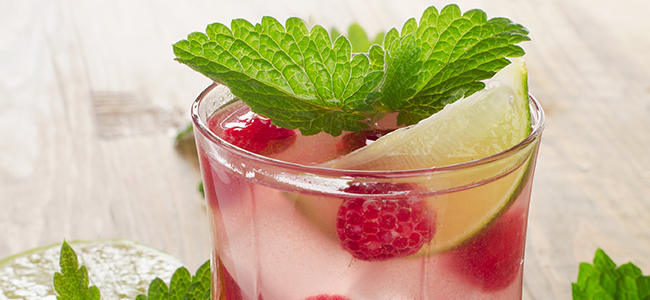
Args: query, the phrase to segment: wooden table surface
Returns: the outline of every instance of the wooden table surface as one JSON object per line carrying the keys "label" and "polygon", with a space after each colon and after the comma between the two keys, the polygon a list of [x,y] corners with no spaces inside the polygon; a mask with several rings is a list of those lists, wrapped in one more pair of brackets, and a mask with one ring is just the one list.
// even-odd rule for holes
{"label": "wooden table surface", "polygon": [[[197,188],[200,179],[194,154],[174,146],[175,134],[189,124],[189,105],[210,80],[174,61],[171,45],[193,31],[202,31],[208,23],[242,17],[258,23],[263,15],[272,15],[281,20],[294,15],[343,32],[354,21],[373,33],[402,25],[409,17],[418,17],[429,4],[442,8],[445,1],[386,0],[278,1],[246,0],[230,1],[212,0],[176,1],[168,0],[0,0],[0,257],[65,240],[119,238],[132,239],[176,255],[193,271],[209,257],[210,250],[205,206]],[[543,105],[547,117],[533,189],[525,267],[524,299],[571,299],[570,283],[576,280],[579,262],[589,260],[600,246],[618,263],[631,261],[650,273],[650,108],[650,0],[458,0],[461,9],[483,8],[490,17],[504,16],[529,28],[532,41],[524,43],[529,71],[530,90]]]}

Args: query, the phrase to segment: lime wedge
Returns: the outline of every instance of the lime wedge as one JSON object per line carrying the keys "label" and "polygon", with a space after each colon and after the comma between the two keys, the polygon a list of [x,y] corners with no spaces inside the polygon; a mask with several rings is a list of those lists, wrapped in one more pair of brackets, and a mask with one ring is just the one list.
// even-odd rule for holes
{"label": "lime wedge", "polygon": [[[421,169],[465,163],[500,153],[521,143],[531,132],[531,117],[527,83],[527,72],[524,59],[517,59],[500,71],[486,83],[486,89],[448,105],[441,111],[412,126],[396,130],[374,142],[331,163],[328,167],[355,170],[404,170]],[[426,254],[438,253],[454,248],[475,236],[505,212],[517,198],[529,180],[533,166],[531,156],[533,144],[509,157],[453,172],[438,172],[420,180],[418,184],[424,191],[446,191],[424,199],[438,214],[435,221],[436,231],[433,241],[419,252]],[[321,208],[310,208],[319,211],[325,211]]]}
{"label": "lime wedge", "polygon": [[[438,213],[436,221],[436,231],[433,241],[419,252],[429,254],[444,252],[454,248],[476,236],[506,212],[515,202],[529,183],[534,166],[531,152],[526,151],[526,155],[512,158],[513,162],[520,163],[514,170],[503,177],[485,184],[449,193],[442,196],[429,198],[425,200]],[[486,172],[486,176],[495,175],[492,171]]]}
{"label": "lime wedge", "polygon": [[402,170],[421,169],[467,162],[499,153],[512,147],[521,142],[531,132],[531,121],[527,83],[527,72],[524,59],[517,59],[500,71],[486,83],[486,89],[448,105],[444,109],[412,126],[396,130],[367,146],[347,155],[327,166],[333,168],[355,170]]}
{"label": "lime wedge", "polygon": [[[150,282],[158,276],[165,282],[169,282],[176,269],[182,266],[181,262],[172,256],[158,250],[127,240],[102,240],[85,242],[79,241],[69,243],[79,257],[80,263],[87,267],[91,285],[97,286],[101,293],[102,299],[135,299],[138,294],[146,294]],[[0,261],[0,299],[56,299],[56,294],[53,287],[53,276],[55,272],[60,272],[59,261],[61,244],[57,244],[32,250],[12,256]]]}

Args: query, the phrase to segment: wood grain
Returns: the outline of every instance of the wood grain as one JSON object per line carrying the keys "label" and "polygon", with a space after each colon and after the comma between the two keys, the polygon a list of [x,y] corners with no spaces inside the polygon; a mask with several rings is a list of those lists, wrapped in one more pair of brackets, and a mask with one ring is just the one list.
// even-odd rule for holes
{"label": "wood grain", "polygon": [[[0,191],[0,257],[67,239],[127,238],[161,249],[178,257],[191,269],[196,269],[210,254],[206,209],[196,188],[200,178],[193,156],[174,146],[174,135],[189,123],[189,104],[210,81],[172,60],[171,44],[193,31],[202,31],[207,23],[241,17],[256,22],[265,14],[283,19],[293,15],[343,31],[351,22],[358,22],[373,34],[420,15],[428,5],[444,6],[446,2],[408,0],[263,1],[255,0],[226,1],[121,0],[25,0],[0,2]],[[576,279],[579,262],[590,260],[597,247],[603,248],[618,263],[631,261],[650,273],[650,133],[650,18],[645,17],[650,5],[647,0],[563,0],[499,1],[457,0],[462,10],[480,7],[491,16],[506,16],[530,29],[533,41],[526,43],[530,90],[545,107],[547,118],[533,189],[526,254],[524,299],[571,299],[570,283]]]}

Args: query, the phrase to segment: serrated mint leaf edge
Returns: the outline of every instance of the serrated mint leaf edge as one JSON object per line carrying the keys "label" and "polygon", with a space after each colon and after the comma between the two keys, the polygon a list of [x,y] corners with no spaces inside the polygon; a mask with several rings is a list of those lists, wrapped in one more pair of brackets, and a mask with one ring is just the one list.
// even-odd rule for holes
{"label": "serrated mint leaf edge", "polygon": [[[368,127],[359,121],[366,119],[361,112],[367,111],[370,105],[365,102],[366,95],[376,88],[380,81],[370,68],[370,62],[366,55],[352,56],[350,42],[344,37],[340,37],[332,44],[328,32],[319,26],[314,26],[307,36],[300,36],[306,32],[306,26],[293,18],[287,20],[286,30],[272,17],[264,17],[263,21],[267,26],[251,24],[241,20],[233,21],[233,30],[228,29],[225,25],[217,23],[209,25],[205,33],[191,33],[186,40],[181,40],[173,45],[176,60],[202,73],[213,80],[227,85],[231,91],[250,106],[254,112],[270,117],[276,125],[291,129],[300,129],[303,134],[310,135],[323,131],[337,136],[342,129],[358,131]],[[250,37],[257,34],[258,38],[250,38],[248,42],[255,45],[266,41],[265,48],[255,50],[235,33],[247,28]],[[279,81],[266,80],[254,74],[273,74],[285,78]],[[291,42],[292,38],[295,47],[282,48],[280,42],[285,40]],[[290,30],[290,24],[302,24],[299,30]],[[257,72],[259,66],[265,66],[269,72]],[[262,28],[260,32],[253,33],[253,28]],[[366,62],[360,65],[363,71],[358,73],[360,61]],[[358,65],[354,70],[349,67],[353,64]],[[328,112],[331,117],[320,117]],[[285,57],[280,60],[273,60],[277,57]],[[275,51],[271,57],[268,51]],[[290,35],[297,31],[298,36]],[[265,27],[270,32],[263,32]]]}
{"label": "serrated mint leaf edge", "polygon": [[95,300],[100,299],[100,290],[95,286],[89,286],[89,278],[87,268],[83,265],[79,266],[78,256],[72,247],[65,241],[62,244],[60,254],[59,265],[61,269],[61,272],[55,272],[53,279],[53,286],[58,295],[57,296],[58,300],[78,299],[89,300]]}
{"label": "serrated mint leaf edge", "polygon": [[[243,81],[253,82],[253,88],[234,87],[243,80],[238,76],[228,79],[222,78],[225,73],[224,65],[209,67],[207,72],[202,66],[208,63],[210,57],[198,55],[206,50],[202,45],[209,42],[214,34],[191,33],[187,39],[174,44],[174,51],[179,62],[186,64],[217,82],[224,83],[256,112],[272,119],[274,124],[289,129],[300,129],[303,134],[310,135],[323,131],[335,136],[342,131],[359,131],[367,128],[365,119],[376,114],[368,111],[368,107],[373,107],[381,112],[390,111],[399,111],[398,123],[406,125],[413,124],[435,113],[447,104],[472,94],[482,88],[480,81],[489,78],[510,62],[506,59],[524,55],[523,49],[515,44],[530,39],[526,28],[505,18],[487,19],[487,14],[481,10],[473,9],[461,14],[460,8],[453,4],[444,7],[439,13],[434,6],[427,8],[420,19],[420,24],[412,17],[402,27],[402,33],[393,28],[384,35],[383,47],[376,45],[371,47],[368,54],[370,71],[385,71],[378,86],[373,85],[356,94],[347,92],[343,94],[339,84],[349,79],[346,71],[343,77],[334,66],[343,62],[345,68],[351,61],[347,52],[334,55],[339,37],[333,42],[328,32],[318,25],[309,29],[309,42],[304,42],[307,29],[295,41],[304,59],[294,59],[294,63],[299,63],[304,72],[291,73],[309,75],[309,81],[313,86],[313,95],[297,95],[299,100],[306,100],[317,106],[303,111],[289,103],[294,100],[280,101],[284,98],[291,99],[292,90],[279,88],[285,95],[268,96],[268,86],[261,88],[267,93],[258,93],[256,98],[249,95],[257,93],[256,78],[250,76]],[[400,47],[390,48],[397,42],[411,45],[408,39],[419,38],[425,35],[434,22],[442,30],[438,36],[453,36],[448,29],[463,26],[466,30],[455,38],[454,49],[458,42],[468,47],[465,51],[449,51],[441,59],[437,53],[445,53],[444,48],[440,48],[437,41],[423,52],[419,60],[405,59],[396,63],[393,59],[403,57],[398,53],[377,49],[400,49]],[[483,72],[471,81],[454,79],[467,77],[469,69],[448,68],[446,73],[439,76],[447,64],[459,61],[471,61],[475,55],[484,56],[473,68],[484,68]],[[263,35],[261,28],[281,29],[281,24],[271,17],[264,17],[262,23],[254,25],[241,20],[233,21],[240,28],[249,28],[247,32],[252,32],[256,29]],[[502,26],[498,32],[488,35],[478,32],[480,40],[472,45],[473,37],[468,38],[464,35],[478,27],[487,26]],[[425,75],[413,70],[413,66],[426,65],[436,65],[439,60],[441,64]],[[499,47],[479,46],[485,41],[498,38],[509,41]],[[360,105],[342,104],[339,98],[343,95],[355,95],[352,102]],[[422,47],[418,44],[403,48],[403,52],[416,51]],[[218,24],[222,33],[230,31],[226,25]],[[465,26],[469,22],[479,22],[479,25]],[[474,50],[488,47],[487,53]],[[284,74],[284,70],[276,66],[275,71]],[[388,109],[375,105],[377,100]],[[267,103],[253,103],[267,98]],[[283,39],[275,36],[276,45]],[[350,42],[346,39],[346,49],[350,48]],[[274,26],[263,26],[270,21]],[[275,88],[272,82],[263,82]],[[383,54],[383,59],[378,59],[378,54]],[[430,16],[435,16],[435,22],[431,21]],[[332,114],[326,118],[320,114]],[[331,102],[337,103],[332,110]],[[295,87],[300,80],[290,85]],[[420,99],[411,104],[413,98]],[[412,79],[403,80],[404,76]],[[458,86],[451,83],[460,82]],[[284,48],[287,55],[290,51]],[[338,84],[331,85],[338,80]],[[246,90],[247,94],[240,92]]]}
{"label": "serrated mint leaf edge", "polygon": [[[452,4],[444,7],[439,14],[434,6],[425,9],[418,25],[414,18],[407,20],[400,33],[394,27],[386,35],[384,44],[386,65],[386,78],[380,88],[381,93],[380,102],[394,111],[399,111],[398,124],[411,125],[437,112],[447,104],[468,96],[483,88],[481,81],[492,77],[496,72],[510,63],[507,59],[521,56],[525,53],[516,43],[529,40],[527,28],[501,17],[487,19],[487,14],[480,10],[471,10],[461,14],[458,5]],[[485,70],[469,82],[461,81],[461,85],[448,85],[476,68]],[[469,27],[460,35],[454,36],[450,29],[454,23],[479,22]],[[475,37],[466,35],[470,33],[482,34],[481,29],[485,27],[501,26],[503,30],[491,35]],[[412,59],[405,60],[406,67],[400,63],[394,64],[394,60],[408,56],[408,51],[421,51],[417,62]],[[443,29],[437,35],[437,40],[422,39],[425,34],[438,29]],[[457,41],[446,48],[439,46],[445,43],[438,43],[446,33],[445,42],[452,36]],[[490,49],[490,39],[499,41],[508,40],[506,44]],[[415,35],[419,44],[409,47],[404,47]],[[455,49],[460,41],[472,46],[465,49]],[[477,48],[488,47],[488,51],[477,51]],[[466,68],[458,67],[468,63],[473,65]],[[434,43],[428,47],[422,47],[430,42]],[[476,61],[476,55],[484,57]],[[416,104],[411,100],[420,98]],[[440,91],[432,93],[437,87]],[[395,69],[407,71],[393,71]],[[419,113],[412,112],[419,109]],[[436,20],[432,20],[433,15]]]}
{"label": "serrated mint leaf edge", "polygon": [[[580,263],[577,281],[571,284],[573,299],[638,299],[643,300],[650,299],[650,276],[644,276],[639,268],[631,262],[618,266],[613,261],[602,249],[597,248],[592,264],[586,263]],[[603,286],[603,280],[607,282],[608,287]],[[613,289],[612,287],[612,281],[614,284]]]}
{"label": "serrated mint leaf edge", "polygon": [[179,267],[172,276],[168,285],[161,279],[157,277],[150,284],[148,288],[147,295],[141,294],[137,296],[136,300],[155,300],[168,299],[172,300],[176,299],[180,300],[185,299],[209,299],[211,288],[211,277],[210,260],[208,260],[197,269],[194,276],[184,267]]}

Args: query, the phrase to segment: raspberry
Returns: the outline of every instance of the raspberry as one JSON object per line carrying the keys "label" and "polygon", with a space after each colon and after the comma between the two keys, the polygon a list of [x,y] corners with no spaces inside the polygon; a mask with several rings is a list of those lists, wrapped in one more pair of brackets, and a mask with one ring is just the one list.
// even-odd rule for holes
{"label": "raspberry", "polygon": [[[221,281],[222,287],[221,285],[223,295],[226,299],[241,300],[243,299],[241,290],[239,286],[235,280],[223,266],[220,267],[222,271],[221,276],[222,283]],[[218,262],[221,264],[221,261]]]}
{"label": "raspberry", "polygon": [[305,300],[350,300],[350,299],[344,296],[334,295],[335,296],[327,295],[317,295],[319,296],[314,296],[306,298]]}
{"label": "raspberry", "polygon": [[[380,261],[407,256],[417,253],[425,243],[429,243],[435,234],[434,215],[424,201],[420,201],[413,203],[403,196],[399,197],[364,198],[349,198],[344,200],[337,213],[337,233],[342,247],[357,259],[369,261]],[[387,183],[351,185],[346,191],[363,194],[387,194],[392,190],[403,191],[411,186]]]}
{"label": "raspberry", "polygon": [[[278,153],[284,150],[295,142],[296,134],[293,130],[282,128],[272,124],[270,119],[264,117],[251,112],[241,116],[238,118],[239,122],[227,123],[227,127],[224,131],[224,140],[236,146],[257,154],[266,155]],[[215,127],[220,125],[215,122],[208,122],[209,128],[216,132]]]}
{"label": "raspberry", "polygon": [[450,252],[453,256],[448,265],[454,271],[466,277],[469,282],[485,291],[497,291],[505,288],[517,278],[523,262],[526,216],[524,210],[520,209],[508,212],[478,236]]}

